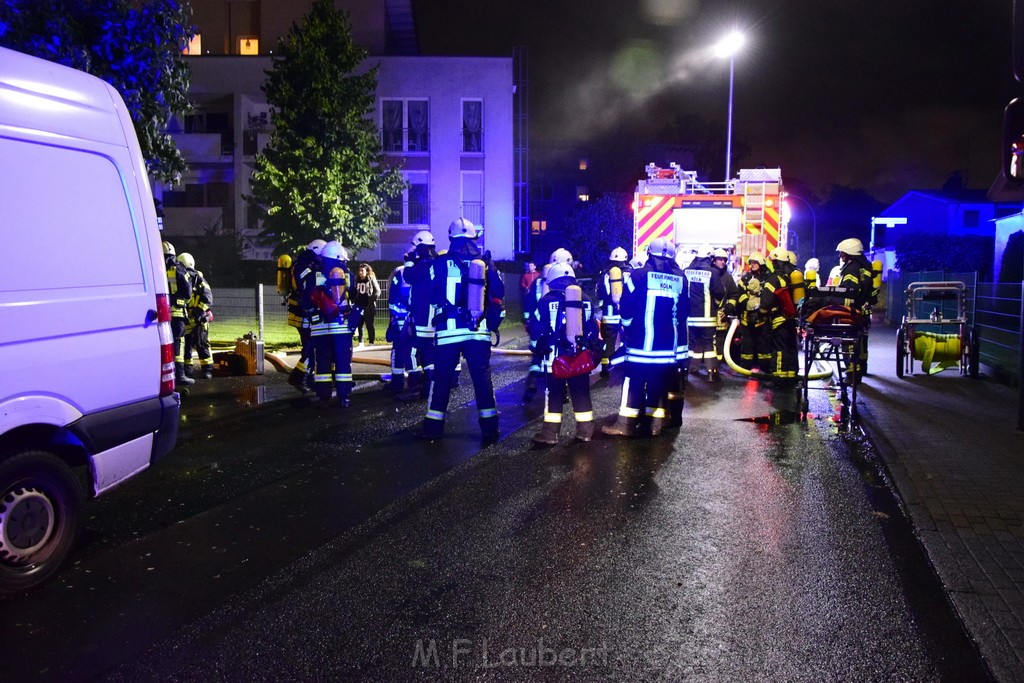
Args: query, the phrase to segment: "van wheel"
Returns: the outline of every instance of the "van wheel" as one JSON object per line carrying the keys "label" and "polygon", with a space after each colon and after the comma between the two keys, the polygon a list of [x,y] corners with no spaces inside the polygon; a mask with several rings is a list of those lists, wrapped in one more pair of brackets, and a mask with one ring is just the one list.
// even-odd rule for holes
{"label": "van wheel", "polygon": [[0,596],[14,594],[34,588],[52,577],[74,548],[83,520],[84,497],[79,481],[67,464],[48,452],[35,450],[20,453],[0,462]]}

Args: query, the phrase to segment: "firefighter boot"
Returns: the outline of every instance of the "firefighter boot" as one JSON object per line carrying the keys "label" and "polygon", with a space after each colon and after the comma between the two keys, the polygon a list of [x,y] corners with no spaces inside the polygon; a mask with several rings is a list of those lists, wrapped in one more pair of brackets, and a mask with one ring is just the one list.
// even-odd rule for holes
{"label": "firefighter boot", "polygon": [[553,445],[558,443],[558,439],[561,423],[557,422],[544,422],[542,428],[532,437],[532,441],[538,444]]}
{"label": "firefighter boot", "polygon": [[422,373],[417,373],[409,375],[408,389],[396,394],[396,400],[406,402],[420,400],[423,396],[422,390],[424,382]]}
{"label": "firefighter boot", "polygon": [[481,430],[481,439],[484,446],[493,444],[498,441],[500,434],[498,427],[498,418],[496,415],[490,417],[480,418],[479,422]]}
{"label": "firefighter boot", "polygon": [[175,363],[175,382],[180,386],[187,386],[195,384],[195,380],[185,375],[184,368],[184,363]]}
{"label": "firefighter boot", "polygon": [[528,374],[522,398],[523,403],[529,403],[535,395],[537,391],[537,382],[535,374],[532,372]]}
{"label": "firefighter boot", "polygon": [[441,439],[444,429],[444,420],[425,418],[420,429],[413,432],[414,437],[418,439],[432,442]]}
{"label": "firefighter boot", "polygon": [[583,442],[588,442],[592,440],[594,432],[594,424],[591,420],[584,422],[577,422],[575,434],[575,440]]}
{"label": "firefighter boot", "polygon": [[397,395],[403,392],[405,388],[405,377],[403,373],[395,373],[393,372],[390,379],[384,389],[388,392]]}
{"label": "firefighter boot", "polygon": [[289,384],[293,386],[304,394],[310,390],[306,385],[306,375],[307,373],[305,367],[296,366],[296,367],[292,369],[287,380]]}
{"label": "firefighter boot", "polygon": [[664,418],[652,417],[650,420],[649,429],[651,437],[658,437],[666,427],[669,421]]}
{"label": "firefighter boot", "polygon": [[618,415],[615,422],[611,425],[604,425],[601,429],[602,433],[611,436],[616,436],[630,438],[636,436],[637,422],[637,418],[630,418]]}

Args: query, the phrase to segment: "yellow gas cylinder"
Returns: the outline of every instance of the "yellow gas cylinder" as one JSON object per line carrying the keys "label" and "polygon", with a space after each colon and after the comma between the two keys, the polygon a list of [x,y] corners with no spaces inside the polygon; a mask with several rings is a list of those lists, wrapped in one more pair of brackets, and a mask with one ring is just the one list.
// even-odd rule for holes
{"label": "yellow gas cylinder", "polygon": [[565,310],[566,320],[564,332],[566,340],[571,344],[575,345],[578,339],[583,336],[582,290],[578,285],[568,285],[565,290]]}
{"label": "yellow gas cylinder", "polygon": [[478,321],[482,318],[485,308],[485,273],[486,265],[484,261],[480,259],[475,259],[470,262],[468,270],[467,307],[474,321]]}
{"label": "yellow gas cylinder", "polygon": [[805,287],[808,289],[817,288],[817,272],[813,269],[809,269],[804,272],[804,277]]}
{"label": "yellow gas cylinder", "polygon": [[881,289],[882,283],[882,262],[876,259],[872,261],[872,302],[877,301],[878,295]]}
{"label": "yellow gas cylinder", "polygon": [[792,301],[795,306],[800,306],[800,305],[805,297],[805,292],[804,277],[802,272],[798,270],[793,270],[790,275],[790,288],[792,296]]}
{"label": "yellow gas cylinder", "polygon": [[288,254],[282,254],[277,260],[277,276],[276,280],[277,286],[277,292],[282,296],[287,296],[292,288],[292,275],[291,271],[292,265],[292,259]]}
{"label": "yellow gas cylinder", "polygon": [[921,362],[922,370],[928,374],[935,374],[947,368],[959,365],[962,353],[961,340],[957,334],[949,334],[926,332],[915,332],[914,337],[914,343],[913,356]]}
{"label": "yellow gas cylinder", "polygon": [[548,279],[548,275],[552,264],[545,264],[542,270],[541,281],[541,289],[540,293],[542,297],[549,292]]}
{"label": "yellow gas cylinder", "polygon": [[613,266],[608,270],[610,296],[614,304],[618,305],[620,301],[623,289],[623,270],[617,266]]}
{"label": "yellow gas cylinder", "polygon": [[326,285],[334,302],[344,309],[347,303],[346,293],[347,285],[345,271],[339,267],[335,267],[329,272]]}

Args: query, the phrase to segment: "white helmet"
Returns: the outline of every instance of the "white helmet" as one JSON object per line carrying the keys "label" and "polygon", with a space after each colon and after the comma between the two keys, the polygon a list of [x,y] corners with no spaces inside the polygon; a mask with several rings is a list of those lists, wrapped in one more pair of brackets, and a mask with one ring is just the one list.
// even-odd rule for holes
{"label": "white helmet", "polygon": [[572,255],[566,248],[558,248],[550,255],[550,263],[571,263],[573,259]]}
{"label": "white helmet", "polygon": [[628,259],[628,255],[624,248],[618,247],[614,248],[609,256],[609,260],[615,262],[626,262]]}
{"label": "white helmet", "polygon": [[837,246],[836,251],[842,253],[849,255],[863,255],[863,245],[860,239],[854,238],[848,238],[840,242]]}
{"label": "white helmet", "polygon": [[162,246],[163,254],[166,256],[175,256],[175,248],[171,243],[167,241],[163,241]]}
{"label": "white helmet", "polygon": [[461,217],[451,223],[448,229],[448,234],[449,238],[464,237],[475,239],[479,236],[479,230],[472,222],[465,218]]}
{"label": "white helmet", "polygon": [[177,259],[179,263],[180,263],[189,269],[195,269],[195,263],[194,259],[190,253],[185,252],[179,255]]}
{"label": "white helmet", "polygon": [[720,258],[724,259],[728,259],[728,253],[722,248],[717,248],[713,250],[711,255],[714,260]]}
{"label": "white helmet", "polygon": [[327,243],[324,239],[314,239],[307,245],[307,249],[311,250],[318,256],[320,256],[324,247]]}
{"label": "white helmet", "polygon": [[630,260],[629,264],[632,268],[637,269],[642,268],[646,263],[648,259],[648,253],[643,250],[638,250],[634,255],[634,257]]}
{"label": "white helmet", "polygon": [[676,252],[674,244],[669,239],[660,237],[652,240],[648,247],[648,254],[661,257],[669,258],[673,258]]}
{"label": "white helmet", "polygon": [[575,272],[569,263],[552,263],[545,279],[550,282],[562,277],[566,277],[566,276],[575,278]]}
{"label": "white helmet", "polygon": [[678,267],[684,270],[690,265],[696,256],[693,251],[677,250],[675,261]]}
{"label": "white helmet", "polygon": [[431,246],[435,246],[435,241],[432,233],[428,230],[421,230],[414,235],[411,243],[413,247],[423,244]]}
{"label": "white helmet", "polygon": [[705,242],[700,245],[696,250],[695,254],[697,258],[709,258],[712,254],[712,249],[711,245]]}
{"label": "white helmet", "polygon": [[812,270],[816,272],[820,270],[820,261],[816,258],[811,258],[806,262],[805,267],[805,271],[810,271]]}
{"label": "white helmet", "polygon": [[325,243],[320,254],[323,259],[328,260],[349,261],[349,256],[346,249],[336,241],[331,241],[326,243]]}

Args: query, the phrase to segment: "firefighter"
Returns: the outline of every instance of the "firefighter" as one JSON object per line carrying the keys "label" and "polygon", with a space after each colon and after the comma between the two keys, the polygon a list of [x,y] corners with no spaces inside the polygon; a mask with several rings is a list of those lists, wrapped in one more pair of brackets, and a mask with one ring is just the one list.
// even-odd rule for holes
{"label": "firefighter", "polygon": [[314,364],[312,359],[313,347],[311,340],[311,318],[317,311],[309,302],[309,297],[316,284],[316,275],[320,267],[320,255],[327,241],[321,239],[314,239],[307,246],[305,250],[294,259],[291,270],[291,290],[288,295],[288,324],[296,329],[299,335],[301,348],[300,356],[288,379],[289,383],[305,394],[311,387],[311,372]]}
{"label": "firefighter", "polygon": [[325,244],[321,251],[319,268],[315,275],[316,286],[312,290],[308,302],[315,310],[310,320],[310,330],[314,362],[314,390],[318,399],[317,407],[323,408],[329,406],[332,395],[336,390],[339,407],[348,408],[353,384],[352,371],[352,342],[353,332],[361,322],[359,309],[351,305],[349,292],[350,276],[347,265],[348,257],[347,251],[335,240]]}
{"label": "firefighter", "polygon": [[550,289],[540,300],[531,320],[531,337],[538,340],[537,348],[542,357],[542,365],[545,375],[545,405],[542,429],[531,439],[538,444],[557,444],[562,418],[563,406],[567,393],[571,398],[576,424],[575,438],[580,441],[590,441],[593,436],[593,412],[588,372],[566,379],[559,379],[552,375],[552,364],[559,355],[575,356],[584,352],[589,353],[602,347],[593,302],[578,286],[573,268],[567,263],[551,264],[548,276]]}
{"label": "firefighter", "polygon": [[458,218],[447,228],[451,247],[430,266],[430,284],[431,302],[436,312],[434,319],[436,333],[435,370],[422,429],[416,436],[433,441],[443,436],[445,418],[456,368],[461,356],[465,358],[473,384],[483,442],[487,444],[495,442],[499,436],[496,400],[490,373],[491,332],[496,331],[504,315],[504,284],[497,269],[490,260],[490,253],[481,251],[476,242],[481,232],[472,222],[464,218]]}
{"label": "firefighter", "polygon": [[842,303],[861,316],[862,325],[864,329],[863,333],[857,377],[867,374],[868,353],[867,332],[870,322],[870,307],[877,303],[878,290],[874,286],[873,266],[863,254],[863,244],[858,238],[848,238],[838,244],[836,250],[839,254],[840,262],[840,272],[838,286],[846,290]]}
{"label": "firefighter", "polygon": [[628,255],[624,248],[617,247],[610,252],[608,264],[599,276],[597,287],[597,297],[600,326],[600,333],[603,344],[600,375],[603,379],[609,377],[613,357],[620,344],[621,321],[619,306],[625,278],[631,269],[628,263]]}
{"label": "firefighter", "polygon": [[192,295],[189,302],[188,315],[185,331],[183,356],[186,374],[190,372],[191,365],[192,349],[196,351],[200,365],[200,376],[205,379],[212,378],[213,361],[209,339],[209,324],[212,317],[212,290],[201,272],[195,269],[194,259],[190,253],[182,253],[177,260],[186,268],[192,289]]}
{"label": "firefighter", "polygon": [[417,389],[422,382],[422,370],[414,359],[413,346],[414,332],[410,311],[410,302],[411,288],[404,278],[404,270],[413,265],[413,252],[408,252],[403,258],[403,264],[394,269],[390,277],[388,291],[388,306],[390,314],[390,321],[385,335],[386,341],[392,344],[391,363],[391,376],[386,389],[398,395],[404,390],[407,376],[411,385],[415,384]]}
{"label": "firefighter", "polygon": [[719,275],[712,266],[712,248],[706,243],[698,248],[694,259],[684,270],[688,284],[689,315],[688,320],[688,344],[691,363],[689,371],[695,375],[701,364],[707,368],[709,382],[719,382],[718,360],[715,349],[715,338],[719,304],[725,297],[725,292]]}
{"label": "firefighter", "polygon": [[[571,253],[565,248],[556,248],[550,256],[549,263],[544,266],[540,276],[534,280],[524,300],[524,321],[527,325],[527,332],[529,332],[529,322],[541,297],[548,292],[547,274],[553,264],[558,263],[571,264],[573,258]],[[531,336],[530,342],[531,360],[522,398],[522,403],[529,403],[536,394],[538,387],[538,382],[544,375],[541,365],[542,354],[538,353],[536,349],[537,340]]]}
{"label": "firefighter", "polygon": [[632,272],[626,284],[621,303],[621,311],[624,341],[627,349],[620,409],[614,424],[602,426],[602,433],[614,436],[632,437],[636,435],[642,419],[647,420],[651,435],[658,435],[666,425],[668,414],[667,395],[677,375],[677,359],[686,347],[686,328],[688,311],[687,278],[674,262],[674,245],[664,238],[657,238],[650,243],[646,265]]}
{"label": "firefighter", "polygon": [[411,250],[408,254],[409,259],[403,272],[403,279],[409,286],[409,305],[411,325],[411,341],[415,354],[415,366],[420,370],[409,375],[408,387],[405,392],[398,395],[398,400],[409,401],[427,398],[434,372],[435,338],[434,315],[431,302],[430,270],[437,257],[435,238],[429,230],[421,230],[415,234],[411,242]]}
{"label": "firefighter", "polygon": [[760,314],[761,302],[760,296],[762,284],[769,273],[765,265],[765,258],[759,251],[748,256],[748,271],[740,278],[737,305],[739,312],[741,334],[740,359],[739,365],[750,370],[757,368],[763,372],[770,372],[771,355],[768,336],[766,332],[766,318]]}
{"label": "firefighter", "polygon": [[[715,339],[715,355],[719,367],[724,360],[724,344],[729,326],[730,318],[736,315],[739,290],[735,279],[727,267],[729,257],[727,252],[721,248],[716,248],[712,254],[712,267],[722,285],[724,292],[723,296],[717,303],[717,309]],[[709,378],[714,382],[719,381],[719,368],[709,372]]]}
{"label": "firefighter", "polygon": [[778,246],[768,254],[768,267],[770,272],[762,283],[761,297],[761,314],[767,317],[769,327],[768,337],[771,356],[770,371],[775,381],[782,387],[794,384],[797,378],[799,348],[798,344],[796,307],[793,298],[790,275],[794,268],[790,262],[787,250]]}
{"label": "firefighter", "polygon": [[171,307],[171,326],[175,355],[175,378],[177,383],[182,386],[192,385],[196,381],[184,374],[184,359],[183,342],[188,314],[188,303],[192,295],[191,285],[185,267],[177,261],[175,248],[170,242],[164,241],[162,245],[164,255]]}

